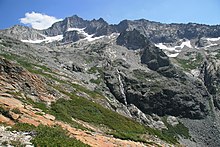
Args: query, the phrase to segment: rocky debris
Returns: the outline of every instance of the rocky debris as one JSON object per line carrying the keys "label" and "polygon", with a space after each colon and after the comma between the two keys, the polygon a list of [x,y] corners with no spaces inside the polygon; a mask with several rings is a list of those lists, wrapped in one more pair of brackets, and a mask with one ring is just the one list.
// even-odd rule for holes
{"label": "rocky debris", "polygon": [[2,97],[0,98],[1,104],[3,104],[11,109],[22,108],[24,107],[23,103],[19,100],[14,98],[6,98]]}
{"label": "rocky debris", "polygon": [[34,146],[31,142],[32,137],[32,133],[30,132],[20,132],[14,131],[10,131],[7,129],[11,127],[0,126],[0,145],[3,146],[23,146],[34,147]]}
{"label": "rocky debris", "polygon": [[4,72],[8,74],[11,74],[16,73],[14,74],[18,73],[16,74],[21,74],[21,73],[23,70],[23,68],[16,66],[14,66],[8,61],[6,59],[0,58],[0,71],[1,73]]}
{"label": "rocky debris", "polygon": [[[208,116],[207,118],[199,120],[187,119],[182,119],[181,122],[188,128],[189,128],[190,133],[192,137],[195,141],[196,142],[196,146],[208,146],[212,147],[219,146],[220,142],[219,137],[220,137],[220,133],[217,125],[219,121],[218,119]],[[187,143],[189,143],[187,146],[189,146],[191,145],[188,141]],[[185,142],[184,144],[186,144]]]}
{"label": "rocky debris", "polygon": [[178,123],[179,125],[179,122],[177,118],[173,116],[168,116],[166,122],[167,120],[167,123],[173,126],[177,125]]}
{"label": "rocky debris", "polygon": [[137,121],[147,125],[153,128],[162,129],[163,129],[167,128],[163,122],[161,121],[160,117],[156,117],[159,119],[155,119],[151,116],[145,114],[140,110],[133,104],[129,104],[131,105],[128,105],[128,109],[131,114],[131,115],[133,118],[134,119]]}

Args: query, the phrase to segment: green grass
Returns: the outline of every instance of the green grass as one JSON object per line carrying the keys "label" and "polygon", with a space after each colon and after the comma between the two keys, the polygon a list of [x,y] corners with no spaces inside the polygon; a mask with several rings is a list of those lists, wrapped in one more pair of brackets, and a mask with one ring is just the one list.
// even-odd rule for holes
{"label": "green grass", "polygon": [[189,133],[189,129],[186,127],[180,122],[177,125],[173,126],[168,123],[167,123],[166,119],[168,118],[166,117],[164,117],[163,120],[164,123],[168,129],[169,130],[165,129],[164,128],[163,133],[167,135],[168,136],[175,138],[177,138],[178,140],[179,136],[180,136],[186,139],[191,139],[191,137]]}
{"label": "green grass", "polygon": [[36,132],[36,136],[30,141],[35,145],[33,146],[43,146],[52,147],[57,146],[68,147],[72,146],[77,147],[86,147],[89,146],[79,141],[66,135],[68,133],[62,129],[62,128],[58,126],[50,127],[41,125],[37,127],[33,126],[34,125],[24,124],[19,123],[15,125],[14,125],[11,130],[24,131],[31,131]]}
{"label": "green grass", "polygon": [[74,94],[68,94],[71,98],[71,100],[67,100],[61,99],[51,105],[51,113],[56,116],[57,119],[67,122],[72,122],[71,118],[76,118],[99,126],[100,125],[104,126],[103,125],[111,130],[111,131],[105,133],[111,134],[117,138],[126,139],[137,141],[148,142],[142,138],[141,137],[142,134],[148,134],[155,135],[164,140],[171,143],[178,143],[178,141],[173,137],[168,136],[164,135],[161,131],[149,128],[140,124],[140,123],[134,121],[117,113],[107,109],[98,104],[84,98],[77,96]]}
{"label": "green grass", "polygon": [[23,99],[23,102],[30,104],[35,108],[39,108],[40,109],[44,112],[48,112],[49,110],[45,103],[41,102],[36,102],[29,98],[25,99]]}
{"label": "green grass", "polygon": [[102,75],[103,73],[103,68],[102,67],[98,67],[94,66],[95,67],[91,67],[88,71],[89,74],[94,74],[98,73]]}
{"label": "green grass", "polygon": [[95,99],[101,99],[105,97],[100,93],[96,91],[92,91],[78,84],[73,83],[69,84],[74,88],[79,92],[80,92],[80,91],[85,93],[89,95],[91,97]]}
{"label": "green grass", "polygon": [[95,84],[99,85],[102,81],[99,77],[98,79],[91,79],[90,82]]}
{"label": "green grass", "polygon": [[145,127],[127,118],[120,115],[109,110],[104,108],[101,106],[86,99],[75,96],[74,99],[72,95],[72,99],[67,101],[68,100],[61,99],[51,105],[51,109],[52,113],[53,114],[59,119],[67,122],[71,122],[71,117],[76,118],[93,124],[106,126],[112,130],[114,131],[110,132],[107,132],[116,136],[119,136],[115,134],[123,133],[122,139],[123,138],[127,138],[132,139],[132,136],[136,136],[137,139],[137,135],[145,133]]}
{"label": "green grass", "polygon": [[190,60],[180,59],[176,58],[177,61],[180,65],[182,67],[186,70],[188,71],[194,69],[198,68],[200,65],[201,67],[201,65],[203,61],[203,56],[199,53],[197,53],[194,61],[193,58],[188,59]]}
{"label": "green grass", "polygon": [[12,131],[16,130],[14,131],[23,131],[24,132],[25,131],[30,132],[31,131],[35,131],[36,129],[37,128],[33,125],[25,123],[16,123],[16,124],[12,126],[13,127],[8,130]]}

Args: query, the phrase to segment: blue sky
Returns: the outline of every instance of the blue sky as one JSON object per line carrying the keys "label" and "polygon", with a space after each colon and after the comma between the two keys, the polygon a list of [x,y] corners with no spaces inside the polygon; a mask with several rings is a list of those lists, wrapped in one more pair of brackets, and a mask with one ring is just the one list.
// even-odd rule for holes
{"label": "blue sky", "polygon": [[[210,24],[220,24],[220,0],[134,0],[70,0],[0,0],[0,29],[8,28],[16,24],[21,24],[20,19],[27,17],[25,14],[34,12],[38,14],[39,13],[54,17],[58,19],[62,19],[68,16],[71,16],[75,14],[85,19],[90,19],[103,17],[107,22],[115,24],[119,22],[124,19],[137,19],[144,18],[150,20],[163,22],[168,23],[183,23],[192,22]],[[28,24],[27,19],[25,24]],[[30,22],[29,25],[33,25]]]}

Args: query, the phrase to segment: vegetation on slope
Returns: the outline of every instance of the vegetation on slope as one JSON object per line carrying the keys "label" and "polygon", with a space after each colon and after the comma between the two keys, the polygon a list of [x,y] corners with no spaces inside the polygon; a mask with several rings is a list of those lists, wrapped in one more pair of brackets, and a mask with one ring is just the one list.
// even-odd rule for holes
{"label": "vegetation on slope", "polygon": [[35,145],[33,146],[43,146],[52,147],[57,146],[68,147],[72,146],[77,147],[85,147],[89,146],[85,144],[80,141],[73,138],[69,138],[71,137],[67,136],[67,132],[66,132],[60,127],[56,126],[50,127],[41,125],[37,127],[27,124],[18,123],[14,126],[13,126],[12,130],[21,131],[27,131],[32,132],[37,135],[30,141]]}
{"label": "vegetation on slope", "polygon": [[116,137],[123,139],[130,139],[130,140],[146,142],[147,144],[147,141],[141,137],[144,134],[148,134],[155,135],[164,140],[170,143],[174,143],[174,144],[178,142],[174,135],[173,136],[165,134],[164,135],[162,131],[157,130],[144,126],[139,123],[132,120],[117,113],[107,109],[98,104],[86,99],[82,97],[76,96],[74,93],[70,94],[71,93],[67,94],[72,98],[68,100],[61,99],[51,105],[51,109],[50,110],[53,115],[55,115],[57,119],[67,122],[71,122],[71,118],[75,118],[97,125],[103,125],[109,129],[109,131],[105,133],[111,134]]}
{"label": "vegetation on slope", "polygon": [[202,57],[201,53],[197,53],[195,57],[196,58],[191,58],[188,60],[176,58],[177,61],[181,67],[187,71],[191,71],[190,70],[198,68],[201,64],[203,60],[203,55]]}
{"label": "vegetation on slope", "polygon": [[163,117],[163,119],[162,119],[164,123],[168,129],[164,129],[162,132],[165,134],[167,134],[167,136],[172,136],[170,137],[176,136],[174,137],[179,138],[179,136],[180,136],[186,139],[191,139],[191,137],[189,133],[189,129],[186,127],[180,122],[178,122],[180,123],[173,126],[167,122],[167,117]]}

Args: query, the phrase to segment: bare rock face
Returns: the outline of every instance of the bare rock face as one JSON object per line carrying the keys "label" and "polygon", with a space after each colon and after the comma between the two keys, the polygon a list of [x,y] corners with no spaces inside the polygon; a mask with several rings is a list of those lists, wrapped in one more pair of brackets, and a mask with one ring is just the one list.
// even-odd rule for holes
{"label": "bare rock face", "polygon": [[65,18],[63,21],[58,22],[54,23],[51,27],[47,29],[42,31],[42,33],[48,36],[55,36],[63,34],[69,29],[67,28],[84,28],[88,25],[88,21],[84,20],[76,15],[73,15],[75,16]]}
{"label": "bare rock face", "polygon": [[131,31],[123,31],[119,36],[116,43],[119,45],[124,46],[127,48],[132,50],[141,49],[145,47],[149,44],[149,42],[144,35],[140,34],[140,32],[135,29]]}
{"label": "bare rock face", "polygon": [[[147,73],[141,72],[142,75],[146,74],[145,78],[149,82],[144,82],[140,79],[136,78],[132,78],[129,76],[123,76],[121,77],[123,85],[123,92],[122,94],[120,84],[115,84],[118,79],[117,74],[111,74],[111,78],[106,78],[106,83],[110,90],[117,99],[121,102],[125,104],[133,104],[143,112],[146,114],[150,114],[154,113],[160,115],[158,116],[170,115],[183,117],[190,118],[200,119],[206,117],[208,114],[208,110],[209,106],[207,104],[208,94],[204,86],[200,88],[202,89],[197,89],[199,85],[193,82],[188,79],[182,80],[166,78],[166,77],[162,78],[159,76],[151,76]],[[122,75],[130,75],[126,73]],[[155,81],[149,81],[153,79]]]}
{"label": "bare rock face", "polygon": [[75,42],[81,39],[85,38],[86,37],[82,35],[77,33],[77,31],[68,31],[64,33],[62,42],[67,43]]}
{"label": "bare rock face", "polygon": [[148,45],[147,47],[146,45],[141,56],[141,61],[143,64],[147,64],[149,68],[155,71],[157,71],[159,68],[172,66],[167,55],[160,49],[152,45]]}

